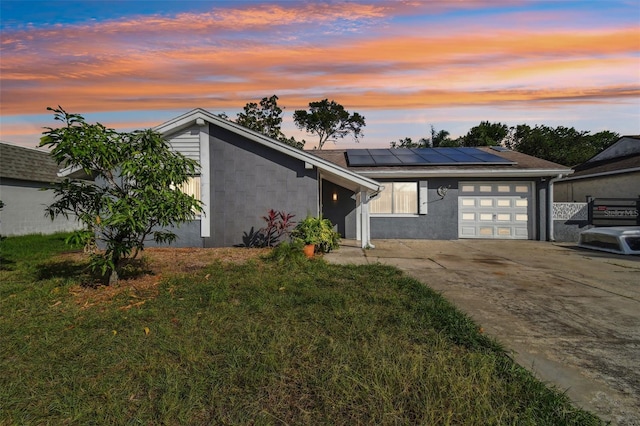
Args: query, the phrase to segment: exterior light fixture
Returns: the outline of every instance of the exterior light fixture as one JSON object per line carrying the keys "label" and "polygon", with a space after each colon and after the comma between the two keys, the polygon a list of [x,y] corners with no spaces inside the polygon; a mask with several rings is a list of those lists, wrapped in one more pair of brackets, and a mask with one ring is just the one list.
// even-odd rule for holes
{"label": "exterior light fixture", "polygon": [[332,196],[332,200],[335,201],[337,201],[338,200],[338,196],[337,192],[333,192]]}

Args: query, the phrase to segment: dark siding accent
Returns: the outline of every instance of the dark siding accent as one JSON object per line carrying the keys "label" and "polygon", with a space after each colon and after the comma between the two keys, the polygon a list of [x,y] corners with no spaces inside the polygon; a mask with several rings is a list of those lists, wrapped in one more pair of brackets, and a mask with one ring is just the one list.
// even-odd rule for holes
{"label": "dark siding accent", "polygon": [[[322,210],[323,216],[331,221],[335,226],[336,230],[340,233],[343,238],[356,239],[356,205],[354,192],[348,189],[323,179],[322,184]],[[338,201],[333,201],[332,196],[334,192],[337,194]]]}

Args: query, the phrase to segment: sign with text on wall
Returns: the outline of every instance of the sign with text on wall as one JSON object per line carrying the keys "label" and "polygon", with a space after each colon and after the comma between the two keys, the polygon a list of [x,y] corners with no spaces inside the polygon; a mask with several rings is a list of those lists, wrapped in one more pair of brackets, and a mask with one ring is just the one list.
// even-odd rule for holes
{"label": "sign with text on wall", "polygon": [[595,226],[636,226],[640,225],[640,198],[636,199],[608,198],[598,198],[593,200],[592,205],[592,213],[591,224]]}

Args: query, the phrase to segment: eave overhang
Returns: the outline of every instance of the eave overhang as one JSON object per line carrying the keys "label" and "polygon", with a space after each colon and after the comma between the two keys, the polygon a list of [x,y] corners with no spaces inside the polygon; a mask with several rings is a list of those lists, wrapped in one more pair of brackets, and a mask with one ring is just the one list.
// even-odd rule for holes
{"label": "eave overhang", "polygon": [[365,170],[359,171],[360,174],[372,178],[419,178],[442,177],[498,178],[536,178],[564,176],[573,172],[573,169],[515,169],[511,170],[501,169],[441,169],[427,170],[423,169],[417,170]]}

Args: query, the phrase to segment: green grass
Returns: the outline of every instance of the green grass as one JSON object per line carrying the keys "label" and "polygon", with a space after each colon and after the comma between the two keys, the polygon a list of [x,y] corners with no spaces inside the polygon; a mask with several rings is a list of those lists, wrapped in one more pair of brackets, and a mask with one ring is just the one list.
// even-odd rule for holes
{"label": "green grass", "polygon": [[81,265],[66,265],[68,277],[50,259],[54,253],[65,250],[61,236],[8,238],[1,244],[13,270],[0,270],[0,424],[390,424],[452,424],[585,425],[602,423],[595,417],[572,406],[566,396],[544,386],[507,356],[498,344],[478,332],[478,327],[439,295],[390,266],[332,266],[321,261],[287,262],[253,261],[243,265],[217,263],[192,274],[164,278],[157,294],[135,294],[148,300],[140,307],[124,310],[118,309],[131,303],[133,295],[125,293],[99,305],[82,310],[67,289],[80,281]]}

